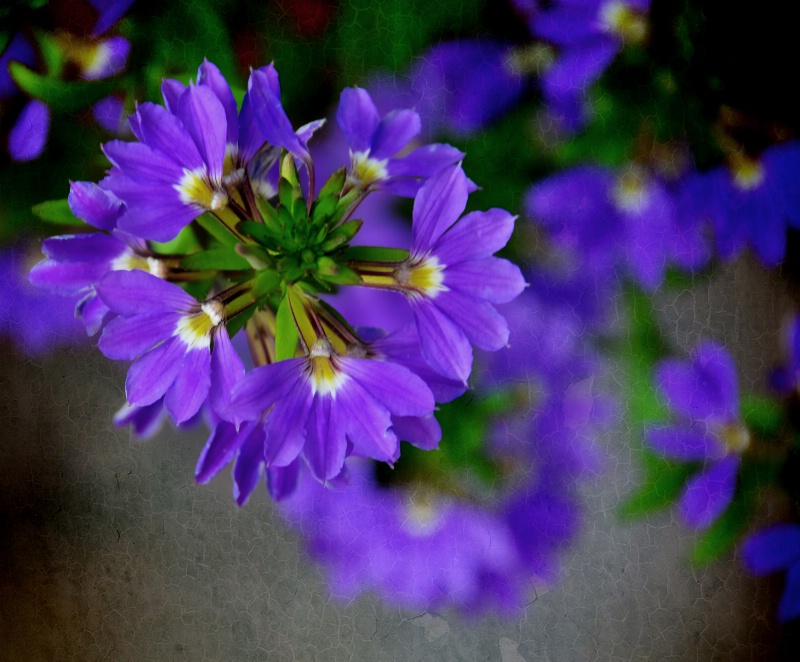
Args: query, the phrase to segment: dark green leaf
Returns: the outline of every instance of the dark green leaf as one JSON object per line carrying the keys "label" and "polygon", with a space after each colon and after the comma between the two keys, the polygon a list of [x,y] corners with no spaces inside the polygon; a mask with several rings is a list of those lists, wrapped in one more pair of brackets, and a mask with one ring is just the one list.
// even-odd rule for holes
{"label": "dark green leaf", "polygon": [[287,296],[281,300],[276,316],[276,360],[279,361],[295,357],[299,337],[299,333],[292,314]]}
{"label": "dark green leaf", "polygon": [[69,206],[67,199],[46,201],[33,206],[31,210],[33,214],[42,220],[50,223],[74,226],[84,225],[84,223],[74,215]]}
{"label": "dark green leaf", "polygon": [[109,94],[121,84],[116,80],[92,81],[66,81],[45,77],[17,62],[9,64],[9,72],[17,85],[31,96],[45,102],[54,112],[69,113],[89,106],[101,98]]}
{"label": "dark green leaf", "polygon": [[779,403],[769,398],[752,395],[748,394],[742,397],[741,408],[743,419],[748,429],[763,439],[776,439],[780,437],[785,421],[782,408]]}
{"label": "dark green leaf", "polygon": [[747,528],[748,521],[755,505],[756,489],[739,489],[732,502],[723,515],[707,530],[700,534],[695,544],[692,559],[693,563],[700,565],[709,563],[716,560],[731,548]]}
{"label": "dark green leaf", "polygon": [[391,263],[404,261],[408,256],[408,251],[403,249],[366,246],[350,246],[344,252],[342,260],[354,260],[366,262],[384,262]]}
{"label": "dark green leaf", "polygon": [[180,265],[183,269],[200,271],[207,270],[236,271],[245,270],[250,269],[250,263],[243,257],[230,248],[218,248],[192,254],[186,257],[181,260]]}

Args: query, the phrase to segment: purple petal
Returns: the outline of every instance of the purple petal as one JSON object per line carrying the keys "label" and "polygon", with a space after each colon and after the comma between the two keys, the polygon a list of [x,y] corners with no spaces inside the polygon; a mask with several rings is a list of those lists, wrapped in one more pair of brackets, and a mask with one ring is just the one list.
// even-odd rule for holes
{"label": "purple petal", "polygon": [[99,14],[98,18],[92,33],[94,37],[102,34],[112,27],[127,11],[135,0],[90,0],[90,4],[98,10]]}
{"label": "purple petal", "polygon": [[388,172],[391,177],[428,177],[451,165],[461,161],[466,154],[449,144],[431,144],[420,147],[403,157],[391,160],[387,167]]}
{"label": "purple petal", "polygon": [[338,410],[333,404],[333,398],[329,396],[322,396],[315,399],[307,427],[307,436],[304,448],[304,455],[313,474],[321,481],[326,481],[334,478],[340,474],[343,466],[347,447],[344,430],[345,421],[339,421]]}
{"label": "purple petal", "polygon": [[49,131],[50,121],[50,111],[46,104],[38,100],[31,100],[23,108],[9,134],[8,141],[8,149],[12,159],[22,162],[38,158],[43,152]]}
{"label": "purple petal", "polygon": [[260,129],[267,141],[273,145],[285,148],[296,157],[306,162],[310,160],[310,156],[306,147],[296,135],[280,101],[277,73],[272,64],[267,67],[252,71],[248,84],[248,88],[253,114]]}
{"label": "purple petal", "polygon": [[[244,366],[230,339],[227,330],[224,325],[220,325],[214,332],[214,344],[211,369],[213,379],[209,396],[209,401],[215,412],[224,418],[227,416],[226,409],[232,389],[245,373]],[[236,419],[234,422],[239,423]]]}
{"label": "purple petal", "polygon": [[523,292],[526,286],[525,280],[519,267],[504,259],[493,257],[486,257],[481,259],[471,260],[448,266],[444,271],[444,284],[452,290],[464,293],[473,297],[497,303],[507,303]]}
{"label": "purple petal", "polygon": [[459,326],[473,345],[488,351],[496,351],[508,345],[509,329],[505,319],[490,303],[472,298],[457,291],[452,290],[441,294],[436,298],[435,303],[453,322]]}
{"label": "purple petal", "polygon": [[733,498],[736,486],[736,480],[740,464],[740,455],[731,455],[715,463],[688,481],[682,493],[679,504],[681,516],[687,525],[696,529],[703,529],[709,526],[727,509]]}
{"label": "purple petal", "polygon": [[424,450],[432,450],[437,449],[442,436],[442,430],[435,416],[431,415],[422,417],[392,417],[392,424],[394,432],[398,439],[408,442],[415,446]]}
{"label": "purple petal", "polygon": [[166,314],[160,311],[153,313],[138,315],[131,317],[118,317],[112,320],[106,327],[98,342],[98,348],[106,357],[117,360],[133,360],[153,347],[158,343],[172,336],[176,328],[179,317],[178,313]]}
{"label": "purple petal", "polygon": [[228,464],[244,442],[252,426],[238,431],[234,425],[226,422],[220,422],[214,429],[202,451],[195,470],[195,478],[197,482],[203,484],[209,482],[224,466]]}
{"label": "purple petal", "polygon": [[107,274],[96,288],[100,296],[109,308],[119,314],[128,316],[159,311],[174,311],[187,312],[197,306],[197,301],[178,286],[138,269],[130,271],[113,271]]}
{"label": "purple petal", "polygon": [[545,94],[549,98],[560,98],[580,92],[584,92],[604,71],[619,51],[619,42],[605,37],[601,37],[577,48],[571,49],[560,56],[553,65],[542,75],[542,82]]}
{"label": "purple petal", "polygon": [[466,384],[472,367],[472,349],[463,331],[448,316],[443,313],[429,300],[412,301],[412,303],[422,354],[426,362],[439,373]]}
{"label": "purple petal", "polygon": [[110,230],[116,226],[116,222],[123,210],[122,202],[110,193],[92,182],[70,182],[70,192],[68,198],[70,208],[77,217],[89,224],[99,229]]}
{"label": "purple petal", "polygon": [[392,419],[386,407],[375,400],[371,391],[364,387],[358,381],[354,380],[337,392],[336,406],[341,408],[341,420],[348,437],[358,454],[378,460],[392,462],[396,457],[399,442],[392,429]]}
{"label": "purple petal", "polygon": [[435,405],[433,396],[423,380],[401,365],[395,363],[345,357],[341,359],[342,369],[368,393],[396,416],[424,416],[432,413]]}
{"label": "purple petal", "polygon": [[465,208],[468,194],[468,182],[459,163],[444,169],[433,176],[422,186],[415,200],[413,210],[412,241],[412,253],[423,254],[429,250],[439,238],[459,217]]}
{"label": "purple petal", "polygon": [[365,152],[370,149],[373,136],[380,123],[380,116],[367,90],[356,88],[346,88],[342,91],[336,117],[339,125],[344,135],[350,150],[354,152]]}
{"label": "purple petal", "polygon": [[242,378],[232,391],[228,409],[231,414],[245,420],[256,420],[274,404],[288,393],[296,383],[302,380],[302,372],[306,359],[299,358],[282,361],[257,368]]}
{"label": "purple petal", "polygon": [[148,191],[143,187],[142,194],[150,193],[150,199],[143,203],[139,203],[128,208],[118,221],[120,229],[137,236],[156,241],[166,242],[175,238],[182,229],[205,211],[196,205],[188,205],[181,202],[175,190],[170,188],[165,191],[166,195],[154,195],[155,191]]}
{"label": "purple petal", "polygon": [[171,338],[135,361],[130,368],[126,380],[126,394],[129,404],[141,406],[150,405],[163,396],[174,381],[180,370],[185,352],[185,344],[177,338]]}
{"label": "purple petal", "polygon": [[[139,119],[140,130],[145,144],[174,164],[179,165],[181,174],[183,168],[194,170],[202,168],[204,162],[195,142],[180,119],[164,107],[152,103],[146,102],[138,106],[136,114]],[[150,170],[155,169],[156,165],[151,163]],[[180,99],[178,105],[179,113],[181,104]]]}
{"label": "purple petal", "polygon": [[207,398],[210,386],[210,365],[211,361],[210,350],[207,346],[199,349],[192,349],[186,352],[179,372],[174,382],[167,392],[165,399],[165,405],[175,422],[179,424],[188,420],[197,413]]}
{"label": "purple petal", "polygon": [[793,523],[776,524],[747,538],[742,550],[745,565],[750,572],[757,575],[763,575],[786,569],[800,561],[800,526]]}
{"label": "purple petal", "polygon": [[461,262],[490,256],[504,247],[510,238],[514,228],[515,217],[501,209],[491,209],[484,212],[472,212],[466,215],[436,242],[435,252],[443,264],[451,265]]}
{"label": "purple petal", "polygon": [[238,140],[238,113],[236,101],[228,83],[216,65],[206,60],[199,66],[197,80],[198,86],[208,87],[214,94],[223,106],[227,124],[227,133],[226,138],[228,143],[236,144]]}
{"label": "purple petal", "polygon": [[[171,187],[180,182],[183,175],[183,166],[174,160],[167,157],[162,153],[145,144],[141,143],[112,140],[102,146],[104,153],[111,163],[119,169],[121,176],[107,178],[107,188],[113,193],[124,200],[124,196],[117,192],[116,185],[119,181],[130,180],[150,185],[160,182]],[[199,168],[202,164],[198,153],[196,160],[196,165],[190,169]],[[189,136],[184,136],[187,141]]]}
{"label": "purple petal", "polygon": [[691,362],[674,360],[663,361],[656,369],[655,376],[657,385],[666,398],[671,408],[684,416],[695,419],[712,419],[722,421],[738,420],[739,414],[738,382],[734,363],[730,355],[723,346],[706,341],[696,348]]}
{"label": "purple petal", "polygon": [[389,158],[404,148],[421,131],[421,122],[419,114],[411,110],[398,110],[390,113],[381,121],[373,137],[370,153],[371,157],[379,160]]}
{"label": "purple petal", "polygon": [[648,426],[645,430],[645,442],[658,454],[668,458],[685,461],[690,461],[710,459],[717,459],[725,453],[725,447],[715,436],[698,429],[674,426]]}
{"label": "purple petal", "polygon": [[265,436],[263,423],[258,422],[249,424],[250,428],[239,452],[233,472],[234,481],[233,488],[233,496],[239,506],[243,506],[258,483],[264,465],[264,446]]}
{"label": "purple petal", "polygon": [[302,377],[293,382],[292,386],[275,405],[267,417],[267,439],[264,452],[266,462],[270,465],[281,466],[286,466],[293,463],[302,450],[307,438],[307,427],[310,413],[314,400],[310,387],[307,381]]}
{"label": "purple petal", "polygon": [[163,400],[159,399],[153,404],[143,407],[132,406],[126,403],[114,416],[113,422],[116,427],[124,427],[131,424],[133,428],[133,435],[140,440],[147,439],[154,435],[160,428],[163,422],[164,415]]}
{"label": "purple petal", "polygon": [[33,267],[29,275],[29,280],[33,285],[61,295],[71,295],[83,292],[102,277],[108,270],[108,265],[103,263],[95,264],[82,262],[72,263],[64,263],[51,260],[44,260]]}
{"label": "purple petal", "polygon": [[272,467],[268,469],[268,488],[270,496],[276,501],[280,501],[293,493],[297,487],[299,470],[300,465],[299,461],[296,461],[285,467]]}
{"label": "purple petal", "polygon": [[98,296],[94,290],[93,290],[76,305],[75,314],[84,323],[88,335],[94,335],[99,331],[103,324],[107,315],[110,311]]}
{"label": "purple petal", "polygon": [[178,115],[189,134],[192,138],[204,162],[208,167],[209,175],[212,181],[221,181],[226,147],[226,139],[228,128],[225,110],[220,101],[211,89],[203,86],[190,86],[180,98],[178,106]]}
{"label": "purple petal", "polygon": [[178,104],[181,97],[188,87],[177,80],[164,78],[162,81],[161,90],[165,106],[173,115],[177,115],[178,109]]}
{"label": "purple petal", "polygon": [[57,261],[70,262],[84,262],[107,263],[117,257],[127,249],[126,245],[115,237],[101,233],[88,233],[79,235],[62,235],[45,239],[42,243],[42,251],[47,257]]}

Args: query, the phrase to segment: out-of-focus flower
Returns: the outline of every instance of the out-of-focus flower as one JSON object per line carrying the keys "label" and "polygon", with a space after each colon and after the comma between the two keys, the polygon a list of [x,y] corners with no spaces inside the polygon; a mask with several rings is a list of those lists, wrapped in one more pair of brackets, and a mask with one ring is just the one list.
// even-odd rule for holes
{"label": "out-of-focus flower", "polygon": [[787,225],[800,230],[800,143],[794,141],[766,149],[759,157],[751,157],[740,153],[731,157],[728,164],[702,174],[693,175],[690,185],[694,198],[693,207],[690,211],[698,221],[706,222],[710,220],[714,228],[718,252],[723,259],[734,259],[748,244],[766,266],[774,267],[783,259],[786,248]]}
{"label": "out-of-focus flower", "polygon": [[784,328],[784,349],[786,356],[786,363],[770,373],[770,385],[778,392],[784,394],[800,389],[800,314],[795,314]]}
{"label": "out-of-focus flower", "polygon": [[710,526],[727,508],[734,496],[742,455],[750,447],[751,435],[740,418],[738,384],[734,362],[723,346],[706,341],[696,348],[691,361],[668,359],[658,365],[655,374],[656,383],[671,409],[682,419],[679,423],[650,425],[645,432],[645,441],[657,453],[673,460],[704,463],[702,469],[689,480],[684,488],[679,501],[679,507],[682,518],[691,527],[701,529]]}
{"label": "out-of-focus flower", "polygon": [[586,105],[589,87],[596,81],[626,44],[641,44],[647,39],[650,0],[557,0],[532,15],[529,22],[533,35],[554,45],[558,50],[555,60],[542,74],[542,89],[553,116],[567,128],[573,130],[579,128],[586,121]]}
{"label": "out-of-focus flower", "polygon": [[708,253],[701,223],[688,224],[681,213],[671,189],[667,184],[648,170],[636,165],[616,172],[595,166],[581,166],[558,174],[532,186],[526,200],[526,209],[531,218],[542,224],[557,246],[577,252],[582,266],[603,274],[618,269],[631,276],[646,289],[652,290],[662,283],[667,265],[675,263],[687,269],[697,268],[707,260]]}
{"label": "out-of-focus flower", "polygon": [[28,280],[27,271],[30,266],[29,249],[22,243],[16,246],[0,250],[0,334],[10,336],[25,353],[32,356],[39,356],[56,347],[77,344],[86,337],[74,315],[76,297],[61,296],[35,288]]}
{"label": "out-of-focus flower", "polygon": [[752,535],[745,541],[742,551],[745,565],[750,572],[757,575],[763,575],[786,570],[786,583],[777,614],[781,622],[786,622],[800,617],[800,524],[784,523],[771,526]]}

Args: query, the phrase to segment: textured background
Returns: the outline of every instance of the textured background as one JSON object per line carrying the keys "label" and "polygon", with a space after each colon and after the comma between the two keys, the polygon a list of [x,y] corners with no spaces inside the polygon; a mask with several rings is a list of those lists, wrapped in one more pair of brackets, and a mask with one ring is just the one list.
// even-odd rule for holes
{"label": "textured background", "polygon": [[[741,571],[734,556],[707,568],[691,568],[688,559],[693,537],[667,512],[630,524],[616,520],[614,509],[640,479],[627,448],[628,431],[616,428],[601,440],[608,460],[604,478],[586,486],[583,535],[565,559],[565,579],[546,594],[537,595],[520,619],[467,621],[453,613],[409,613],[385,606],[368,594],[346,605],[330,600],[321,572],[304,558],[298,537],[282,523],[261,489],[241,511],[233,504],[227,472],[207,486],[195,486],[192,470],[206,437],[202,429],[180,434],[168,429],[141,445],[110,425],[123,396],[124,371],[91,349],[64,351],[38,362],[18,358],[4,341],[0,351],[0,660],[503,660],[761,660],[774,658],[780,637],[773,619],[781,578],[755,580]],[[763,390],[763,370],[779,359],[778,328],[794,303],[784,282],[745,259],[719,269],[713,279],[700,282],[689,292],[659,294],[655,304],[662,327],[677,352],[685,352],[703,337],[726,342],[738,362],[743,390]],[[779,498],[766,498],[761,515],[784,508]]]}

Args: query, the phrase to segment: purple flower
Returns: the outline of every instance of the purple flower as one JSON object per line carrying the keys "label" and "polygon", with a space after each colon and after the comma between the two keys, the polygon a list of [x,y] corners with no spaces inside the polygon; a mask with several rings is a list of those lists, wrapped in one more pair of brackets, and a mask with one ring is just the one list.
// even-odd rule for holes
{"label": "purple flower", "polygon": [[421,379],[400,365],[389,362],[338,355],[326,339],[319,339],[311,346],[309,355],[256,368],[236,385],[231,393],[230,412],[243,420],[257,420],[266,415],[266,436],[265,459],[268,466],[284,467],[292,463],[301,453],[318,479],[325,482],[341,473],[345,457],[351,453],[393,463],[399,455],[399,441],[392,428],[392,417],[427,417],[434,411],[434,397]]}
{"label": "purple flower", "polygon": [[655,380],[669,406],[681,419],[679,423],[651,425],[645,430],[645,442],[657,453],[673,460],[704,463],[702,469],[688,481],[681,495],[679,505],[681,515],[686,524],[697,529],[707,528],[724,512],[733,498],[742,454],[750,446],[750,433],[740,419],[737,376],[733,360],[723,347],[707,341],[697,347],[690,362],[671,359],[662,362],[656,367]]}
{"label": "purple flower", "polygon": [[61,296],[40,290],[29,283],[26,274],[31,259],[24,244],[0,251],[0,334],[10,336],[25,353],[31,356],[39,356],[58,346],[76,344],[85,338],[79,322],[75,319],[74,312],[76,297]]}
{"label": "purple flower", "polygon": [[19,115],[15,124],[10,131],[8,139],[8,150],[13,159],[21,162],[28,161],[38,158],[43,151],[49,134],[50,118],[50,111],[46,104],[35,99],[26,103]]}
{"label": "purple flower", "polygon": [[121,229],[148,239],[167,241],[202,213],[210,211],[231,227],[239,221],[228,208],[232,198],[227,186],[241,183],[246,174],[250,176],[250,185],[269,197],[275,193],[278,148],[283,147],[308,163],[310,159],[305,143],[322,122],[314,122],[294,132],[280,104],[277,74],[271,65],[252,71],[248,91],[237,119],[236,103],[230,88],[215,66],[206,60],[198,72],[198,83],[187,88],[176,81],[166,80],[162,87],[166,108],[150,103],[141,104],[129,123],[139,143],[109,142],[103,148],[114,167],[105,181],[105,187],[126,203],[126,210],[118,223]]}
{"label": "purple flower", "polygon": [[110,29],[128,10],[135,0],[90,0],[90,3],[99,13],[97,21],[93,30],[93,35],[98,36]]}
{"label": "purple flower", "polygon": [[534,36],[547,41],[560,49],[555,61],[542,75],[543,93],[555,116],[567,129],[578,129],[586,119],[584,110],[588,89],[602,74],[626,43],[640,44],[647,38],[649,0],[557,0],[549,8],[534,15],[529,21]]}
{"label": "purple flower", "polygon": [[732,259],[748,244],[766,266],[776,266],[785,255],[787,225],[800,230],[800,145],[797,141],[768,148],[757,158],[739,155],[732,159],[729,166],[722,166],[702,175],[696,175],[691,183],[694,200],[692,211],[695,217],[704,221],[710,217],[714,227],[719,254],[724,259]]}
{"label": "purple flower", "polygon": [[345,88],[342,93],[336,119],[350,147],[350,164],[348,170],[348,182],[350,186],[372,190],[380,188],[398,195],[413,197],[419,189],[423,179],[462,159],[464,154],[450,145],[434,144],[421,147],[402,157],[394,157],[421,131],[420,115],[412,110],[394,110],[381,119],[376,107],[368,92],[359,88]]}
{"label": "purple flower", "polygon": [[167,272],[166,264],[155,257],[145,241],[116,229],[115,225],[124,210],[121,201],[100,186],[90,182],[72,182],[69,203],[74,214],[90,225],[112,233],[92,233],[56,236],[44,240],[41,248],[47,258],[33,267],[30,274],[31,282],[37,286],[64,295],[77,295],[81,297],[76,308],[76,314],[85,323],[88,334],[93,335],[101,328],[110,310],[96,294],[95,286],[108,271],[139,269],[163,278]]}
{"label": "purple flower", "polygon": [[593,166],[582,166],[558,174],[533,186],[527,195],[526,209],[531,218],[541,223],[559,246],[577,252],[583,266],[600,273],[608,273],[620,266],[650,291],[662,283],[667,265],[672,261],[689,270],[701,266],[708,256],[700,224],[688,226],[679,214],[675,199],[667,184],[643,168],[633,165],[619,173]]}
{"label": "purple flower", "polygon": [[480,129],[503,113],[517,101],[525,90],[525,79],[510,66],[510,49],[508,45],[487,40],[441,42],[422,55],[411,73],[413,94],[420,99],[418,108],[430,131],[444,127],[460,134],[467,134]]}
{"label": "purple flower", "polygon": [[459,164],[447,168],[430,178],[420,190],[413,207],[412,241],[409,257],[396,271],[394,276],[400,288],[406,295],[414,314],[424,359],[441,374],[466,383],[472,364],[471,344],[491,352],[504,346],[508,338],[507,323],[491,304],[509,302],[526,287],[518,266],[492,255],[506,244],[513,230],[514,217],[504,210],[494,209],[484,212],[473,212],[458,220],[466,205],[469,183]]}
{"label": "purple flower", "polygon": [[744,543],[743,550],[744,564],[751,573],[758,575],[764,575],[787,569],[785,589],[779,605],[778,614],[780,622],[786,622],[800,617],[800,525],[792,523],[776,524],[752,535]]}
{"label": "purple flower", "polygon": [[126,381],[126,396],[129,403],[140,407],[153,404],[164,395],[164,406],[177,423],[185,422],[195,415],[209,397],[211,406],[221,413],[227,400],[227,392],[243,371],[242,364],[231,345],[224,323],[224,305],[216,298],[201,303],[175,285],[137,269],[132,271],[112,271],[97,285],[97,292],[104,303],[118,316],[106,325],[98,344],[101,351],[109,358],[121,360],[134,360]]}

